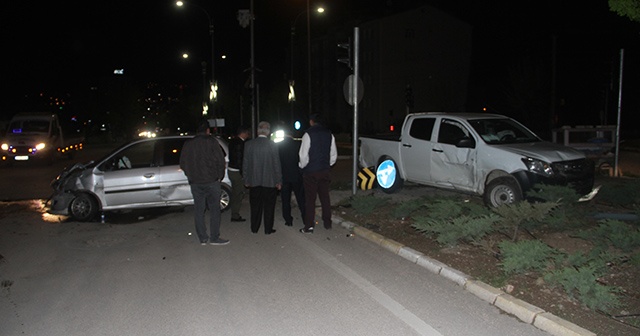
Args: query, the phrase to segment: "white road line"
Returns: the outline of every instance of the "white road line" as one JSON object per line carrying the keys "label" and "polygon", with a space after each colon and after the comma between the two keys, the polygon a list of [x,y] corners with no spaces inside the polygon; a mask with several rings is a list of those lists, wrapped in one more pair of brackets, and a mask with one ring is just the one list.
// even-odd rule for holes
{"label": "white road line", "polygon": [[321,248],[309,239],[305,239],[301,245],[328,266],[343,276],[349,281],[365,292],[373,299],[412,328],[420,335],[433,336],[442,336],[442,334],[418,317],[412,313],[401,304],[395,300],[347,266]]}

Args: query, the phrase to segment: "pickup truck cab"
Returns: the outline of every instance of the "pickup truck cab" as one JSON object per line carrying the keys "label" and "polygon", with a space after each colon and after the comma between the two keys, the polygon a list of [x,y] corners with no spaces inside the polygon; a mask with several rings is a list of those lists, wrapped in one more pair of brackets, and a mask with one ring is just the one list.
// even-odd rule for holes
{"label": "pickup truck cab", "polygon": [[14,116],[10,122],[5,136],[1,143],[2,160],[11,163],[17,161],[30,161],[38,159],[47,162],[51,162],[58,156],[64,155],[71,158],[76,150],[82,149],[83,137],[65,138],[57,114],[43,112],[41,113],[19,113]]}
{"label": "pickup truck cab", "polygon": [[520,201],[533,186],[539,183],[572,186],[580,195],[591,191],[594,181],[594,165],[578,150],[544,141],[524,126],[512,119],[502,115],[474,113],[416,113],[406,115],[399,138],[386,138],[360,137],[360,151],[359,162],[362,167],[376,167],[377,182],[384,192],[397,192],[405,181],[474,194],[482,196],[486,204],[493,207]]}

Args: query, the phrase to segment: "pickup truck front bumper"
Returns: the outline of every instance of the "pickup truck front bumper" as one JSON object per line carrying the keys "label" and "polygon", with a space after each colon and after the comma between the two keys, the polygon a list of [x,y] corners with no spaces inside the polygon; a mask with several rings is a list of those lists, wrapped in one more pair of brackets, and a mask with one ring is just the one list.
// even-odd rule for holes
{"label": "pickup truck front bumper", "polygon": [[568,186],[574,189],[579,195],[584,195],[590,192],[593,188],[595,176],[595,166],[594,162],[588,159],[579,159],[577,160],[565,161],[552,163],[553,174],[549,176],[545,176],[529,171],[520,171],[513,174],[519,182],[523,192],[530,190],[537,184]]}

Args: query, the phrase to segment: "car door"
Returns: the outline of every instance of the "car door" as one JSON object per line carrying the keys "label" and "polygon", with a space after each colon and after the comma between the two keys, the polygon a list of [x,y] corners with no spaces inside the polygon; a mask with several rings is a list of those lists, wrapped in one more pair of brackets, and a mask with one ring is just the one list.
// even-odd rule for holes
{"label": "car door", "polygon": [[155,146],[156,142],[152,140],[135,143],[124,148],[113,155],[101,165],[101,169],[104,173],[103,178],[104,196],[105,204],[102,206],[106,208],[115,207],[141,207],[148,205],[156,204],[161,201],[160,194],[160,181],[159,176],[160,168],[154,163]]}
{"label": "car door", "polygon": [[416,182],[428,183],[430,180],[430,166],[433,144],[431,140],[436,117],[420,117],[412,119],[408,130],[401,141],[400,151],[402,159],[404,172],[403,178]]}
{"label": "car door", "polygon": [[179,163],[181,152],[184,144],[188,137],[176,138],[164,139],[158,144],[157,149],[158,162],[160,167],[161,174],[161,180],[160,197],[165,202],[191,203],[193,199],[187,178],[180,168]]}
{"label": "car door", "polygon": [[[477,140],[473,138],[472,132],[459,121],[447,118],[442,118],[438,124],[437,141],[433,147],[431,157],[431,180],[436,184],[456,189],[467,190],[472,190],[476,182],[475,173],[477,156],[476,143]],[[457,146],[461,140],[468,140],[467,144],[472,148]]]}

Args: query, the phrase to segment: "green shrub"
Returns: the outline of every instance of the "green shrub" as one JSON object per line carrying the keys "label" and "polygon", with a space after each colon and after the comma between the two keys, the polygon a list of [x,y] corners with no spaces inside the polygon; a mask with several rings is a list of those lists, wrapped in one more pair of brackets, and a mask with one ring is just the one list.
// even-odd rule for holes
{"label": "green shrub", "polygon": [[425,204],[429,212],[429,217],[436,220],[444,220],[452,218],[457,217],[463,214],[463,208],[460,201],[456,199],[450,198],[436,198],[432,202]]}
{"label": "green shrub", "polygon": [[513,241],[517,241],[520,229],[531,229],[535,227],[545,219],[552,210],[558,206],[558,202],[531,203],[527,202],[520,202],[518,203],[505,205],[492,209],[503,218],[498,224],[498,229],[503,230],[506,235],[510,236]]}
{"label": "green shrub", "polygon": [[424,199],[424,205],[427,209],[428,217],[434,219],[448,219],[457,217],[463,215],[468,215],[474,217],[479,217],[491,214],[491,210],[485,206],[478,203],[457,197],[440,197],[436,198],[428,198]]}
{"label": "green shrub", "polygon": [[536,185],[535,189],[527,193],[528,196],[533,198],[542,200],[546,202],[556,202],[560,201],[564,204],[568,204],[569,205],[577,203],[581,196],[572,188],[567,186],[550,185],[546,185]]}
{"label": "green shrub", "polygon": [[408,217],[419,209],[425,206],[425,198],[418,198],[420,199],[415,199],[405,202],[399,204],[394,207],[392,211],[392,217],[397,219],[406,218]]}
{"label": "green shrub", "polygon": [[441,244],[449,246],[455,246],[459,242],[478,242],[489,233],[493,231],[493,227],[495,223],[499,219],[496,215],[492,215],[477,217],[471,217],[466,215],[462,215],[452,219],[433,219],[421,216],[416,218],[412,226],[419,231],[427,234],[434,235],[436,240]]}
{"label": "green shrub", "polygon": [[597,228],[589,230],[582,230],[576,233],[576,236],[592,242],[595,244],[603,247],[612,246],[625,252],[631,252],[640,246],[640,230],[633,226],[617,220],[606,219],[598,221],[599,224]]}
{"label": "green shrub", "polygon": [[599,284],[597,281],[600,275],[597,266],[590,264],[581,267],[566,267],[548,274],[543,278],[552,285],[560,285],[568,295],[577,299],[590,309],[595,310],[609,311],[620,306],[620,301],[616,294],[620,291],[616,288]]}
{"label": "green shrub", "polygon": [[498,244],[502,257],[501,265],[506,274],[519,274],[531,271],[540,271],[544,269],[552,263],[555,256],[559,253],[551,247],[538,240],[526,240],[518,242],[504,241]]}
{"label": "green shrub", "polygon": [[364,214],[369,214],[373,212],[376,208],[385,205],[389,201],[389,197],[379,198],[372,195],[368,195],[364,196],[357,195],[352,197],[350,203],[352,207],[357,213]]}
{"label": "green shrub", "polygon": [[596,200],[610,204],[631,208],[635,207],[636,205],[640,203],[640,179],[618,179],[613,182],[605,185],[601,188],[595,198]]}

